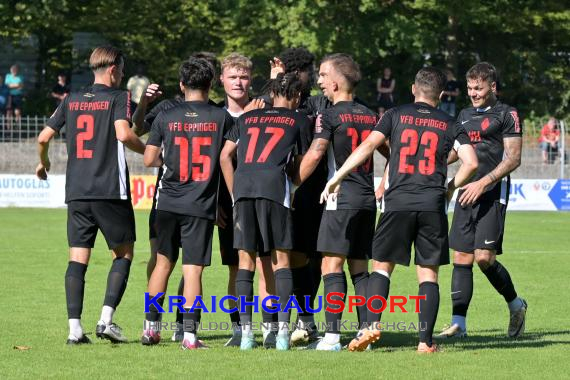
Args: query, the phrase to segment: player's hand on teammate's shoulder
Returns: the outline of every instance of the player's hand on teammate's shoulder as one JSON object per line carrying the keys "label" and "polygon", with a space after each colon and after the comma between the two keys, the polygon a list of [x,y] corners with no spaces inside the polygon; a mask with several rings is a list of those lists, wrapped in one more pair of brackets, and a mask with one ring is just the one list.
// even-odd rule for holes
{"label": "player's hand on teammate's shoulder", "polygon": [[270,79],[275,79],[279,73],[285,73],[285,66],[283,62],[277,57],[274,57],[270,62],[269,60],[271,69],[270,74]]}
{"label": "player's hand on teammate's shoulder", "polygon": [[50,168],[50,162],[48,161],[47,165],[43,165],[42,163],[39,163],[36,168],[36,176],[41,180],[47,180],[48,175],[47,174]]}
{"label": "player's hand on teammate's shoulder", "polygon": [[251,100],[244,108],[244,113],[254,110],[259,109],[261,109],[265,107],[265,103],[263,99],[259,98],[258,98]]}

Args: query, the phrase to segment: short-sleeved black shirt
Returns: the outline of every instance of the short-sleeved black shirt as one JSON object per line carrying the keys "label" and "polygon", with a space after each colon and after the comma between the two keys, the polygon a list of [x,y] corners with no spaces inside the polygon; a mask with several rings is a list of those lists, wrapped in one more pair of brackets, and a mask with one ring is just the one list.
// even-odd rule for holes
{"label": "short-sleeved black shirt", "polygon": [[[503,139],[506,137],[522,137],[522,127],[516,109],[512,107],[497,101],[494,105],[483,110],[479,110],[473,107],[463,109],[458,116],[458,122],[465,128],[476,151],[477,157],[479,162],[478,169],[471,181],[475,181],[482,178],[495,169],[499,163],[503,160],[504,150],[504,144]],[[481,196],[480,200],[497,201],[501,200],[505,201],[508,197],[508,182],[511,177],[507,176],[503,180],[495,184],[491,187]]]}
{"label": "short-sleeved black shirt", "polygon": [[375,129],[383,134],[389,139],[391,148],[389,166],[388,186],[384,198],[386,211],[421,211],[444,212],[445,204],[447,169],[447,156],[457,140],[458,145],[469,144],[469,139],[464,129],[447,114],[425,103],[413,103],[391,109],[385,113]]}
{"label": "short-sleeved black shirt", "polygon": [[[375,113],[362,105],[353,101],[342,101],[337,103],[332,107],[325,110],[317,120],[315,138],[322,138],[330,141],[327,153],[329,180],[343,164],[350,155],[368,136],[372,131],[378,120]],[[343,180],[336,202],[327,201],[327,209],[368,209],[372,210],[376,208],[373,183],[373,159],[371,158],[354,170]]]}
{"label": "short-sleeved black shirt", "polygon": [[148,140],[146,145],[163,146],[163,153],[165,170],[158,187],[156,209],[215,220],[216,210],[216,201],[220,174],[219,163],[219,157],[223,141],[223,136],[233,124],[233,118],[224,110],[203,102],[191,101],[181,103],[160,113],[154,120]]}
{"label": "short-sleeved black shirt", "polygon": [[290,208],[290,182],[286,172],[286,167],[295,155],[301,155],[306,152],[310,144],[310,134],[309,121],[303,113],[283,108],[272,108],[251,111],[240,116],[231,131],[226,135],[227,139],[238,144],[237,157],[237,168],[235,174],[233,191],[234,201],[238,201],[241,198],[262,198],[271,200]]}
{"label": "short-sleeved black shirt", "polygon": [[129,92],[113,88],[100,84],[94,84],[78,92],[72,92],[67,96],[47,122],[47,126],[59,132],[65,124],[68,156],[66,175],[66,203],[75,200],[117,199],[130,200],[130,189],[128,169],[123,144],[117,140],[114,123],[118,120],[125,120],[131,123],[130,96]]}

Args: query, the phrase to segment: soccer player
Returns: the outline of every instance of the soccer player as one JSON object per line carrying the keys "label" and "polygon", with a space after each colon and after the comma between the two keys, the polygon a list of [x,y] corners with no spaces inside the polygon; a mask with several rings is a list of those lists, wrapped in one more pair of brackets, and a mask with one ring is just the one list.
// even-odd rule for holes
{"label": "soccer player", "polygon": [[[191,308],[197,297],[202,296],[202,284],[201,279],[204,267],[210,265],[214,221],[216,217],[217,196],[219,181],[219,156],[222,146],[224,133],[234,124],[229,114],[222,109],[208,104],[208,95],[215,74],[211,65],[205,59],[191,58],[182,64],[179,71],[180,85],[185,95],[185,102],[159,114],[153,122],[144,157],[145,166],[163,166],[160,147],[164,145],[164,159],[165,171],[159,186],[156,205],[156,225],[158,236],[158,248],[157,261],[148,284],[148,292],[150,299],[166,290],[169,277],[178,258],[180,246],[183,253],[182,261],[185,304],[183,349],[197,349],[206,347],[196,338],[200,310]],[[145,328],[141,340],[143,345],[154,345],[160,341],[160,335],[155,322],[159,321],[158,308],[152,303],[146,316]],[[162,304],[164,296],[156,302]]]}
{"label": "soccer player", "polygon": [[96,337],[108,339],[115,343],[127,341],[119,326],[113,323],[113,315],[125,291],[133,257],[133,248],[136,237],[134,215],[130,199],[129,176],[125,157],[124,146],[140,154],[144,153],[144,145],[130,128],[131,119],[129,93],[118,89],[123,77],[124,58],[120,50],[109,46],[95,48],[90,57],[89,64],[94,74],[94,84],[79,92],[73,92],[65,98],[50,119],[38,138],[40,161],[35,174],[44,181],[50,168],[48,153],[50,140],[65,126],[68,156],[66,175],[66,202],[68,206],[67,234],[70,251],[70,258],[65,278],[65,285],[69,325],[69,334],[67,343],[71,345],[92,343],[84,333],[80,320],[83,307],[85,275],[98,230],[102,232],[113,257],[113,262],[108,276],[106,292],[100,319],[96,328]]}
{"label": "soccer player", "polygon": [[[391,149],[389,165],[388,188],[384,194],[385,211],[375,232],[372,251],[373,269],[368,282],[367,297],[380,296],[388,298],[390,278],[396,264],[409,266],[411,245],[415,245],[415,261],[419,287],[419,295],[426,298],[420,302],[419,322],[427,329],[421,331],[418,352],[437,352],[437,346],[432,343],[432,334],[439,306],[438,267],[449,263],[446,205],[446,181],[448,152],[455,146],[462,164],[456,175],[448,184],[448,194],[452,194],[454,189],[463,185],[477,168],[477,158],[466,133],[460,125],[456,125],[449,115],[435,108],[447,81],[441,70],[428,67],[418,71],[412,89],[415,99],[414,103],[388,110],[366,140],[355,150],[327,184],[322,196],[323,201],[338,199],[347,183],[340,184],[353,170],[366,162],[378,146],[389,140]],[[368,329],[362,329],[349,345],[350,351],[361,351],[380,338],[379,313],[368,310]],[[372,306],[379,310],[379,301],[373,300]]]}
{"label": "soccer player", "polygon": [[[276,349],[286,351],[289,347],[288,325],[290,314],[284,310],[293,289],[293,283],[289,253],[293,245],[293,234],[290,210],[291,202],[291,184],[286,172],[291,160],[295,165],[308,147],[310,139],[309,123],[305,115],[293,110],[299,105],[301,83],[296,73],[282,74],[270,82],[269,88],[273,101],[274,108],[255,110],[242,115],[229,133],[220,160],[224,177],[234,203],[234,248],[239,249],[239,267],[236,278],[236,289],[239,296],[251,302],[253,295],[253,280],[256,263],[255,256],[260,244],[264,251],[271,251],[276,290],[276,294],[279,298],[280,310],[278,314],[279,328],[276,341]],[[256,345],[251,327],[252,315],[251,306],[241,307],[240,316],[242,330],[241,349],[250,350]],[[237,150],[237,168],[234,175],[232,160]]]}
{"label": "soccer player", "polygon": [[476,262],[495,289],[504,297],[510,311],[510,319],[507,336],[515,338],[524,333],[527,302],[518,296],[508,271],[495,257],[502,254],[502,247],[510,180],[509,174],[520,165],[522,145],[522,129],[516,109],[500,102],[496,99],[497,74],[494,66],[484,61],[472,66],[466,74],[468,95],[473,105],[461,111],[457,119],[468,133],[479,160],[479,168],[471,183],[460,190],[455,207],[450,234],[450,247],[454,249],[454,265],[452,277],[451,295],[453,308],[451,326],[440,333],[439,337],[463,337],[467,335],[466,316],[473,292],[473,263]]}
{"label": "soccer player", "polygon": [[[322,269],[325,295],[333,292],[347,294],[347,283],[343,267],[347,260],[357,295],[365,297],[368,278],[368,262],[371,253],[374,230],[376,207],[373,184],[373,163],[371,158],[348,175],[345,184],[337,199],[328,201],[320,223],[317,246],[317,250],[323,254]],[[377,122],[376,114],[362,105],[354,102],[354,90],[361,78],[359,66],[348,54],[333,54],[324,58],[320,66],[318,84],[327,98],[335,105],[323,111],[317,120],[315,136],[310,149],[304,157],[300,167],[299,179],[302,181],[310,175],[327,151],[330,177],[340,168],[352,151],[370,134]],[[341,350],[339,324],[343,313],[326,312],[327,330],[324,338],[315,345],[316,350],[337,351]],[[359,322],[366,323],[367,318],[365,306],[358,308]]]}
{"label": "soccer player", "polygon": [[[252,63],[250,59],[238,53],[231,53],[222,60],[221,67],[220,81],[225,93],[225,100],[219,105],[228,111],[235,121],[254,104],[250,104],[249,90],[251,79]],[[233,248],[233,228],[232,201],[226,185],[222,177],[218,199],[219,205],[219,211],[222,215],[223,225],[219,225],[218,232],[220,249],[223,265],[227,265],[229,270],[228,285],[228,294],[236,296],[235,283],[239,260],[238,250]],[[262,299],[274,293],[274,281],[271,266],[271,253],[260,250],[255,267],[259,268],[258,293]],[[275,335],[271,328],[266,328],[277,322],[276,315],[263,311],[263,335],[264,348],[275,348]],[[226,342],[225,346],[239,346],[241,342],[241,332],[239,311],[230,314],[233,330],[232,337]],[[237,304],[230,300],[229,307],[234,308]]]}
{"label": "soccer player", "polygon": [[[148,105],[162,94],[159,84],[150,84],[147,88],[140,100],[133,114],[133,129],[138,136],[149,133],[153,122],[160,113],[178,105],[185,101],[183,96],[177,96],[173,98],[162,100],[147,113]],[[156,200],[157,192],[163,173],[163,167],[159,167],[158,170],[152,207],[149,216],[149,241],[151,254],[147,266],[147,280],[149,280],[156,263],[158,244],[155,224],[156,218]],[[217,65],[217,61],[214,54],[209,52],[195,52],[190,57],[198,58],[202,58],[209,62],[215,72]],[[172,337],[172,341],[182,341],[184,334],[182,327],[183,319],[183,315],[178,309],[175,317],[179,327]],[[181,277],[178,289],[178,295],[182,295],[184,286],[183,277]],[[216,105],[214,101],[209,100],[209,105]]]}

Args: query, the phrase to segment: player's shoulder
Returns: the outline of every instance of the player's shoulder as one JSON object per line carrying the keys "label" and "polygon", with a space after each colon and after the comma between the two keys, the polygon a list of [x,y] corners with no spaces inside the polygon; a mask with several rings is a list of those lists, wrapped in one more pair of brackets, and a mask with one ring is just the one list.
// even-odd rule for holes
{"label": "player's shoulder", "polygon": [[325,96],[321,94],[317,95],[309,96],[300,108],[306,110],[308,114],[314,115],[320,113],[321,113],[332,106],[332,102]]}
{"label": "player's shoulder", "polygon": [[460,121],[464,121],[468,120],[472,117],[477,114],[475,107],[471,106],[464,108],[458,113],[457,120]]}

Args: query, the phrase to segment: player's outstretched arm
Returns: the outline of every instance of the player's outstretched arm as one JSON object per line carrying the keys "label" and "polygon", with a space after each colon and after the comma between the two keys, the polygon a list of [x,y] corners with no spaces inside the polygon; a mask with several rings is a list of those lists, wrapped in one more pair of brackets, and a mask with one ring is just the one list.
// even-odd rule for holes
{"label": "player's outstretched arm", "polygon": [[509,174],[517,168],[521,164],[522,141],[522,137],[507,137],[503,139],[504,147],[504,159],[499,163],[495,169],[482,178],[463,187],[464,191],[459,201],[462,205],[472,204],[478,200],[481,195],[485,192],[487,188]]}
{"label": "player's outstretched arm", "polygon": [[161,156],[161,148],[153,145],[147,145],[144,152],[143,162],[146,167],[160,167],[164,164]]}
{"label": "player's outstretched arm", "polygon": [[145,145],[135,133],[129,126],[129,122],[125,120],[118,120],[114,123],[117,139],[120,141],[128,148],[133,151],[140,154],[145,154]]}
{"label": "player's outstretched arm", "polygon": [[220,167],[229,192],[233,201],[233,190],[234,174],[234,170],[232,160],[235,154],[238,145],[234,142],[227,139],[221,152],[220,157]]}
{"label": "player's outstretched arm", "polygon": [[372,131],[368,137],[356,148],[337,172],[327,183],[324,190],[321,195],[321,203],[326,202],[330,195],[333,195],[333,200],[340,189],[340,183],[352,170],[361,165],[371,156],[377,147],[383,144],[386,140],[385,135],[378,131]]}
{"label": "player's outstretched arm", "polygon": [[39,135],[38,138],[38,151],[40,162],[36,168],[36,175],[39,179],[43,180],[47,180],[47,173],[50,169],[51,164],[49,158],[48,154],[49,148],[49,143],[54,136],[57,132],[53,129],[49,127],[45,127]]}
{"label": "player's outstretched arm", "polygon": [[315,138],[312,142],[307,153],[303,157],[300,163],[299,170],[294,174],[297,174],[293,177],[293,181],[296,186],[299,186],[312,174],[324,155],[328,147],[329,143],[328,139],[319,138]]}
{"label": "player's outstretched arm", "polygon": [[133,130],[137,136],[141,136],[145,134],[150,130],[150,126],[145,127],[145,123],[144,118],[148,108],[148,105],[161,95],[162,93],[158,84],[150,84],[145,90],[143,95],[140,100],[136,108],[132,118],[133,124]]}
{"label": "player's outstretched arm", "polygon": [[463,144],[458,147],[456,153],[457,157],[461,160],[461,165],[454,178],[449,181],[448,185],[447,196],[449,202],[453,196],[453,194],[457,188],[462,186],[476,173],[478,166],[478,159],[475,150],[471,144]]}

